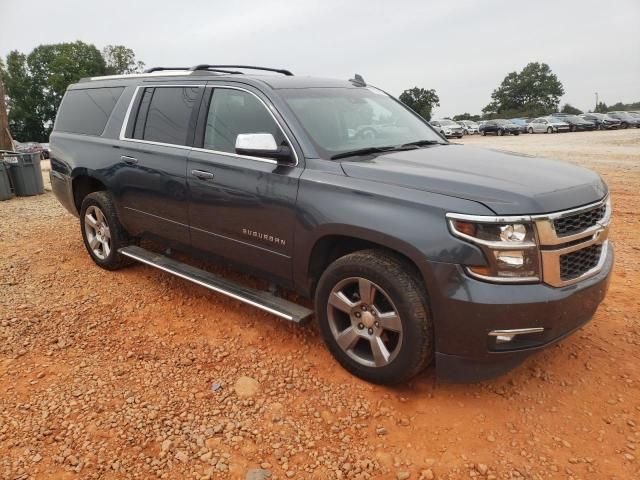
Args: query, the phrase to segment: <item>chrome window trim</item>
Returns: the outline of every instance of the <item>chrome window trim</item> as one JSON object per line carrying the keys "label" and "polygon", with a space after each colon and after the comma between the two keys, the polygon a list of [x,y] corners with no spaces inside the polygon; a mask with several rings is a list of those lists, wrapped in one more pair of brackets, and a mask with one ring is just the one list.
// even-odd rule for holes
{"label": "chrome window trim", "polygon": [[446,218],[481,223],[514,223],[531,222],[532,218],[530,215],[496,216],[497,215],[471,215],[455,213],[446,213]]}
{"label": "chrome window trim", "polygon": [[138,94],[139,89],[144,88],[162,88],[166,87],[183,88],[189,87],[200,88],[223,88],[243,91],[252,95],[258,99],[268,112],[282,133],[287,142],[288,142],[295,159],[295,163],[291,164],[291,168],[299,165],[299,158],[293,143],[290,139],[282,125],[272,112],[268,104],[253,92],[247,89],[222,83],[214,84],[188,84],[138,85],[135,89],[126,112],[120,132],[119,141],[131,142],[178,148],[206,153],[222,155],[277,165],[277,160],[238,154],[231,152],[218,151],[214,150],[196,147],[129,138],[125,136],[126,129],[129,122],[133,107],[134,102]]}

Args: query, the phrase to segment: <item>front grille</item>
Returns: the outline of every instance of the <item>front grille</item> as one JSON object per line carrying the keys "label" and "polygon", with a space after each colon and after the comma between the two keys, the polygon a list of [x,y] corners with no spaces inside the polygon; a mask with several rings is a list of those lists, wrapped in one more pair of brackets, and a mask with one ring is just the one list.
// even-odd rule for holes
{"label": "front grille", "polygon": [[602,244],[595,245],[592,245],[586,248],[569,253],[560,256],[560,274],[561,280],[566,281],[572,280],[577,278],[584,274],[598,265],[602,251]]}
{"label": "front grille", "polygon": [[578,233],[594,225],[603,218],[606,212],[606,205],[603,204],[590,210],[584,211],[571,215],[555,219],[554,224],[555,230],[558,237],[566,236]]}

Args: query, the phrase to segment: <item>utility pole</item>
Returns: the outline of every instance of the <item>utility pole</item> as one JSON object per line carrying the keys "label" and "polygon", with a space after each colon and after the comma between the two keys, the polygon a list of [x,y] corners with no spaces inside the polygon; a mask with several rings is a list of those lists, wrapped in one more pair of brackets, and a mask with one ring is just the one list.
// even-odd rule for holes
{"label": "utility pole", "polygon": [[598,105],[599,104],[598,99],[598,92],[595,92],[595,98],[596,102],[595,103],[595,107],[594,111],[598,112],[597,111]]}
{"label": "utility pole", "polygon": [[12,138],[9,131],[8,119],[5,101],[4,87],[1,77],[0,79],[0,150],[13,150],[13,143]]}

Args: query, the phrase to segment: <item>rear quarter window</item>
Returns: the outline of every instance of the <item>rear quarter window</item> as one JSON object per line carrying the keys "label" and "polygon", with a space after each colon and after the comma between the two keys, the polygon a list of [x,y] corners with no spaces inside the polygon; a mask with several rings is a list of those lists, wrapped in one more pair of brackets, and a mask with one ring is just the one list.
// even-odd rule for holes
{"label": "rear quarter window", "polygon": [[77,89],[67,91],[61,104],[54,127],[54,131],[98,136],[102,134],[109,118],[125,87],[109,87],[107,88]]}

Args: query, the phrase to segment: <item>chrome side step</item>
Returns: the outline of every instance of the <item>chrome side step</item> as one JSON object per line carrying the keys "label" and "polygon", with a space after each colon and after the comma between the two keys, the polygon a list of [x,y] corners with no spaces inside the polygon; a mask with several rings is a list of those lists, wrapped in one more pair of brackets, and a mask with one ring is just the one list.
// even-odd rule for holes
{"label": "chrome side step", "polygon": [[209,272],[186,264],[137,246],[126,246],[117,251],[123,255],[214,291],[228,296],[285,319],[298,323],[307,319],[313,314],[312,310],[282,298],[276,297],[270,293],[241,285]]}

